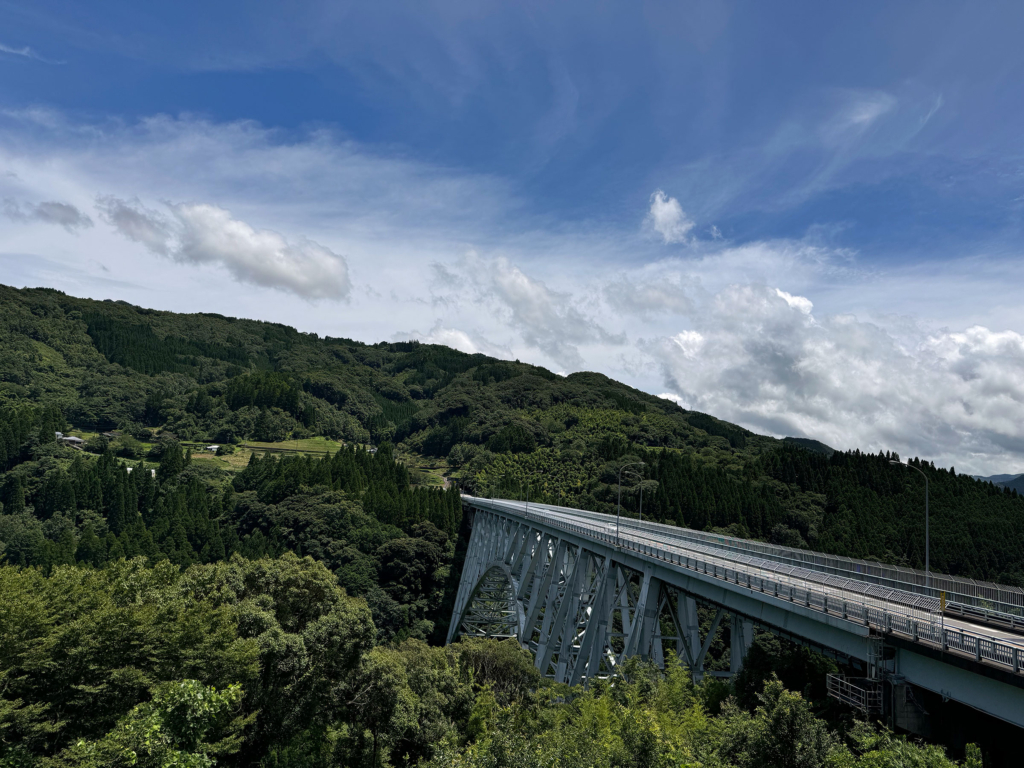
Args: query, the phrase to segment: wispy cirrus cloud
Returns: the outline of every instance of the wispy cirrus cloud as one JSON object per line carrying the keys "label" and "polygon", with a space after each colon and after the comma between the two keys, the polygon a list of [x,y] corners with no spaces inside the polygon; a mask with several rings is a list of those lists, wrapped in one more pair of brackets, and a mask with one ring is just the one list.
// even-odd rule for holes
{"label": "wispy cirrus cloud", "polygon": [[17,56],[34,60],[48,64],[63,64],[66,62],[48,59],[40,55],[28,46],[16,47],[11,46],[0,43],[0,54],[5,54]]}

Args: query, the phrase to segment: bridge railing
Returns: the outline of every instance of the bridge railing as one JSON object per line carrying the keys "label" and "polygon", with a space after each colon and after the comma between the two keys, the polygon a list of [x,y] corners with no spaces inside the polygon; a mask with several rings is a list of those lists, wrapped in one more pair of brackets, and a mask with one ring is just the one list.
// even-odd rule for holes
{"label": "bridge railing", "polygon": [[[933,572],[929,588],[925,571],[771,544],[648,521],[639,523],[631,518],[622,518],[620,525],[644,531],[655,531],[668,537],[706,544],[738,554],[753,553],[760,557],[912,593],[938,598],[940,592],[945,592],[948,606],[965,614],[984,615],[987,620],[996,619],[1011,628],[1024,627],[1024,589]],[[596,519],[609,517],[601,513],[579,510],[582,515]]]}
{"label": "bridge railing", "polygon": [[[887,633],[897,633],[915,642],[923,642],[973,657],[978,662],[986,661],[1020,674],[1024,665],[1024,649],[988,636],[970,632],[956,627],[943,627],[941,615],[916,607],[913,595],[907,595],[908,605],[861,597],[849,597],[839,587],[804,582],[798,579],[794,583],[771,571],[772,578],[765,578],[763,574],[728,567],[733,564],[718,557],[692,551],[696,548],[705,549],[706,545],[691,546],[685,551],[664,544],[641,541],[629,533],[616,535],[609,533],[606,525],[574,523],[537,512],[538,506],[529,509],[517,502],[470,498],[471,505],[494,512],[513,515],[564,530],[679,567],[739,585],[760,593]],[[745,567],[759,572],[758,566],[752,563]],[[575,512],[565,508],[565,513]]]}

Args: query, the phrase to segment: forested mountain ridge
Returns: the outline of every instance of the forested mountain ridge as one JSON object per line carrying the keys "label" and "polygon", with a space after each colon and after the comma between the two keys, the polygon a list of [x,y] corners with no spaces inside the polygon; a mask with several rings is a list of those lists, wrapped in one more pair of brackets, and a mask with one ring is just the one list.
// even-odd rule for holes
{"label": "forested mountain ridge", "polygon": [[[464,490],[482,495],[525,496],[610,512],[616,500],[617,469],[626,455],[645,459],[644,478],[630,478],[623,493],[628,513],[638,512],[641,487],[647,514],[663,521],[920,567],[924,561],[920,477],[888,464],[888,456],[835,451],[808,439],[775,440],[646,394],[591,372],[561,377],[539,367],[410,342],[368,345],[347,339],[321,338],[282,325],[206,314],[186,315],[143,309],[122,302],[76,299],[50,289],[0,289],[0,405],[9,416],[28,407],[33,419],[93,431],[117,429],[120,435],[110,447],[126,458],[157,458],[169,437],[225,444],[320,435],[353,444],[397,444],[402,456],[433,461]],[[1009,583],[1024,583],[1024,502],[1014,492],[918,462],[932,477],[932,566],[938,570]],[[28,505],[35,506],[46,471],[30,463],[16,472]],[[206,464],[192,469],[214,486],[228,481]],[[30,458],[13,435],[0,449],[21,459]],[[0,501],[14,493],[11,477],[0,488]]]}
{"label": "forested mountain ridge", "polygon": [[990,482],[997,486],[1004,487],[1015,490],[1019,493],[1024,493],[1024,474],[1008,475],[1010,474],[1004,474],[985,477],[975,476],[975,478],[984,482]]}
{"label": "forested mountain ridge", "polygon": [[[277,324],[228,318],[212,314],[186,315],[142,309],[120,302],[75,299],[49,289],[0,289],[3,324],[0,328],[0,395],[6,403],[27,400],[57,404],[75,427],[107,430],[135,423],[168,429],[183,438],[200,437],[227,442],[242,437],[270,439],[308,431],[357,442],[413,439],[413,444],[432,454],[446,455],[457,442],[485,443],[507,424],[485,418],[489,410],[544,408],[560,403],[672,414],[682,409],[596,374],[576,374],[562,379],[542,368],[463,353],[445,347],[408,342],[367,345],[347,339],[321,338]],[[682,445],[705,427],[734,443],[755,437],[749,432],[700,414],[694,427],[681,418],[675,441]],[[534,439],[544,439],[537,424],[527,424]]]}

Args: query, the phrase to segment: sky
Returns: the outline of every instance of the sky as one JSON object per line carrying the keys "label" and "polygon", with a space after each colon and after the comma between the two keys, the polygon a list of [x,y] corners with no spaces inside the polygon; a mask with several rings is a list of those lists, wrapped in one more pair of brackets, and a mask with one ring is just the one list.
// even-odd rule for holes
{"label": "sky", "polygon": [[0,282],[183,312],[203,311],[286,323],[306,331],[370,342],[415,339],[542,365],[562,374],[591,369],[766,435],[811,437],[839,449],[891,450],[975,474],[1024,473],[1024,309],[1019,272],[1024,241],[1024,3],[598,2],[303,2],[139,3],[0,0]]}

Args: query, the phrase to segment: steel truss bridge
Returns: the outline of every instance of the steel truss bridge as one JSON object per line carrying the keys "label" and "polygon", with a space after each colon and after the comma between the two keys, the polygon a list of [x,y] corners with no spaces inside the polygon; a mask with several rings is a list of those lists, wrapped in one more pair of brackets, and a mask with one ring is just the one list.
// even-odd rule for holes
{"label": "steel truss bridge", "polygon": [[[1024,728],[1024,591],[934,573],[929,587],[922,572],[658,524],[602,514],[551,505],[463,496],[464,507],[471,516],[472,531],[447,642],[460,635],[516,639],[533,653],[541,674],[570,685],[609,675],[629,656],[641,656],[663,666],[673,654],[690,669],[696,682],[706,675],[728,676],[740,670],[756,626],[809,646],[862,671],[863,678],[830,677],[829,693],[873,716],[886,712],[896,724],[913,724],[925,714],[913,699],[915,685]],[[725,617],[730,625],[730,671],[706,672],[707,653]],[[715,609],[710,631],[701,638],[698,605]],[[940,590],[946,594],[946,610],[940,611]]]}

